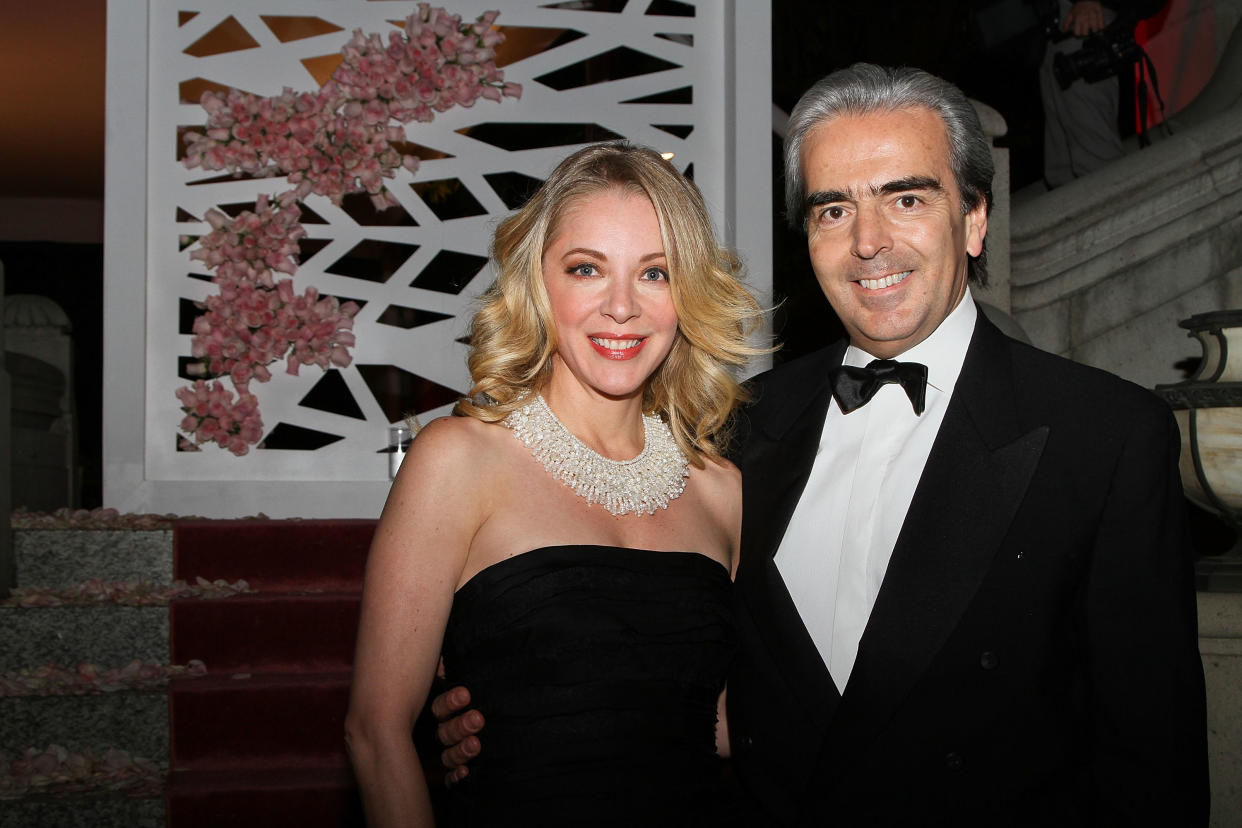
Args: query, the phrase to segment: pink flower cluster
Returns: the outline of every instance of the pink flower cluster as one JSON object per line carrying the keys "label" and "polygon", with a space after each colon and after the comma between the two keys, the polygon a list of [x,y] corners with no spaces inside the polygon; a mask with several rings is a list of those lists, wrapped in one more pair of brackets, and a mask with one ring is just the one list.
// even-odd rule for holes
{"label": "pink flower cluster", "polygon": [[127,513],[121,513],[112,508],[74,509],[63,507],[51,512],[31,512],[20,506],[12,512],[10,518],[10,528],[17,529],[61,530],[66,529],[110,529],[147,530],[171,528],[173,521],[180,516],[170,514],[166,515]]}
{"label": "pink flower cluster", "polygon": [[387,46],[378,34],[365,35],[358,29],[342,51],[342,60],[332,78],[316,92],[298,93],[288,88],[275,97],[262,97],[231,89],[225,94],[206,91],[200,100],[209,115],[205,133],[188,132],[185,166],[262,176],[285,175],[295,187],[294,198],[302,199],[313,193],[339,203],[345,194],[367,191],[379,210],[398,202],[382,185],[400,166],[416,172],[418,158],[398,152],[392,145],[405,139],[404,130],[391,122],[427,121],[456,105],[471,106],[480,97],[498,101],[503,96],[521,97],[521,85],[506,82],[494,62],[495,48],[505,37],[493,24],[499,12],[489,11],[472,23],[462,23],[461,18],[422,2],[401,31],[391,32]]}
{"label": "pink flower cluster", "polygon": [[74,695],[94,695],[122,691],[143,691],[159,689],[167,685],[172,677],[198,678],[206,674],[206,665],[200,660],[191,660],[185,665],[167,665],[133,660],[124,667],[117,669],[100,669],[97,665],[87,662],[79,662],[73,670],[52,663],[36,668],[0,674],[0,697],[36,697]]}
{"label": "pink flower cluster", "polygon": [[163,786],[163,770],[150,761],[115,748],[106,750],[102,755],[89,749],[80,753],[73,753],[58,745],[50,745],[44,749],[29,748],[18,758],[11,760],[0,754],[0,800],[10,800],[37,793],[62,793],[92,791],[123,791],[130,797],[157,797]]}
{"label": "pink flower cluster", "polygon": [[[313,286],[296,295],[291,279],[274,280],[272,272],[293,273],[296,269],[297,241],[305,232],[298,220],[298,206],[292,201],[285,206],[270,203],[266,196],[259,196],[254,212],[244,211],[232,219],[212,209],[206,216],[213,229],[190,255],[217,271],[213,280],[220,288],[220,293],[205,299],[206,312],[194,321],[192,355],[200,360],[199,373],[214,377],[229,375],[241,396],[246,397],[250,380],[267,381],[271,378],[267,365],[285,357],[288,373],[297,374],[300,365],[347,367],[353,361],[348,349],[356,343],[352,328],[358,306],[352,302],[340,303],[333,297],[321,297]],[[203,390],[217,399],[198,399],[194,405],[219,403],[224,391]],[[215,438],[210,425],[208,433],[193,431],[200,443]]]}
{"label": "pink flower cluster", "polygon": [[194,321],[191,374],[208,378],[230,377],[237,397],[221,383],[198,381],[177,391],[185,415],[179,428],[194,438],[178,445],[216,444],[240,456],[261,439],[263,426],[249,382],[270,380],[269,364],[284,358],[287,372],[296,375],[301,365],[347,367],[352,361],[354,303],[320,296],[313,286],[296,295],[291,281],[273,274],[296,274],[300,239],[305,235],[296,201],[316,193],[339,204],[347,193],[367,192],[379,210],[398,203],[382,182],[402,166],[416,172],[419,159],[399,153],[392,145],[405,139],[404,129],[392,122],[426,121],[456,105],[470,106],[480,97],[498,101],[504,96],[521,97],[521,85],[506,82],[494,63],[495,47],[505,39],[494,24],[499,12],[488,11],[472,23],[421,2],[402,30],[391,32],[387,43],[378,35],[355,31],[332,78],[315,92],[298,93],[288,88],[275,97],[262,97],[231,89],[225,94],[205,92],[200,102],[209,116],[204,133],[188,133],[185,166],[262,176],[284,175],[295,188],[273,198],[259,196],[254,209],[232,218],[212,209],[204,216],[212,229],[189,255],[212,269],[221,293],[204,301],[205,312]]}
{"label": "pink flower cluster", "polygon": [[298,241],[307,234],[300,222],[300,208],[288,194],[282,201],[272,203],[268,196],[262,194],[257,197],[254,211],[243,211],[234,219],[215,209],[208,210],[204,217],[211,227],[211,232],[199,239],[199,246],[189,253],[190,258],[203,262],[209,269],[215,270],[217,283],[249,282],[270,289],[275,287],[273,272],[292,275],[296,272],[299,252]]}
{"label": "pink flower cluster", "polygon": [[197,444],[213,442],[239,456],[246,455],[250,445],[258,443],[263,434],[263,424],[259,413],[257,396],[242,390],[235,399],[232,391],[219,381],[209,383],[199,379],[191,386],[179,388],[176,393],[185,414],[180,424],[180,429],[193,437]]}

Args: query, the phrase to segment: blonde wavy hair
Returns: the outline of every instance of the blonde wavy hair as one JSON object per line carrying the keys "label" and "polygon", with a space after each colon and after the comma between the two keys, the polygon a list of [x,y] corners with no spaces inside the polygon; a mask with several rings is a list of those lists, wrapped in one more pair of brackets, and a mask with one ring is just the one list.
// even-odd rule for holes
{"label": "blonde wavy hair", "polygon": [[658,218],[670,275],[670,291],[678,319],[678,330],[670,353],[647,382],[643,397],[644,412],[658,414],[667,422],[680,449],[699,467],[704,456],[719,457],[728,439],[734,408],[748,397],[734,374],[752,356],[770,351],[749,343],[761,320],[761,308],[739,280],[741,265],[736,256],[717,243],[703,199],[696,186],[653,150],[620,142],[583,147],[562,161],[523,207],[503,220],[496,229],[491,254],[498,276],[485,294],[471,324],[469,367],[473,382],[469,397],[459,401],[453,413],[496,423],[521,406],[530,393],[541,391],[549,378],[558,342],[543,278],[543,255],[566,213],[582,199],[616,188],[648,197]]}

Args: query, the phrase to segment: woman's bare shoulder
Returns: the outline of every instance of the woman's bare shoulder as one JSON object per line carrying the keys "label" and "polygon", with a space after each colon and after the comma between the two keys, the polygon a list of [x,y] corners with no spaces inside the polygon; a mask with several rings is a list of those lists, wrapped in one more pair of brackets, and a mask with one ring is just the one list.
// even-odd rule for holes
{"label": "woman's bare shoulder", "polygon": [[703,468],[692,468],[692,483],[698,486],[704,499],[714,511],[725,511],[740,510],[742,491],[742,480],[740,470],[731,462],[724,458],[705,457]]}
{"label": "woman's bare shoulder", "polygon": [[489,424],[470,416],[447,416],[433,420],[419,430],[410,447],[407,462],[412,458],[431,464],[456,463],[481,455],[490,453],[501,436],[509,430],[498,424]]}

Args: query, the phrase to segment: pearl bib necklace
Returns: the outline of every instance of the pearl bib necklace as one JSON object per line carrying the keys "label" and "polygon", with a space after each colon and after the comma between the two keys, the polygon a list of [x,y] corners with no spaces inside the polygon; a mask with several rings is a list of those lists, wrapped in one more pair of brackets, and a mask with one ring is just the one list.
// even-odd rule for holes
{"label": "pearl bib necklace", "polygon": [[644,448],[634,459],[619,461],[604,457],[583,443],[560,422],[539,393],[525,405],[511,412],[503,421],[528,448],[545,469],[590,504],[600,504],[613,515],[652,514],[659,508],[664,509],[683,492],[689,475],[688,460],[678,447],[667,424],[656,415],[644,415]]}

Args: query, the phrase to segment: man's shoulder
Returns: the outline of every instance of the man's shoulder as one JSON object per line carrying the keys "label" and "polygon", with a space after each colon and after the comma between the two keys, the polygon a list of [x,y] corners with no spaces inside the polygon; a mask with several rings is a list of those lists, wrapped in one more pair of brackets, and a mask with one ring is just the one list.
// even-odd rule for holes
{"label": "man's shoulder", "polygon": [[813,352],[799,356],[752,377],[747,383],[754,395],[754,405],[759,405],[773,397],[782,397],[787,393],[807,392],[823,384],[831,367],[840,363],[846,342],[840,341]]}
{"label": "man's shoulder", "polygon": [[1106,370],[1072,360],[1000,334],[1008,347],[1016,383],[1022,395],[1040,400],[1049,406],[1071,412],[1089,410],[1102,412],[1167,417],[1169,412],[1168,406],[1152,391]]}

